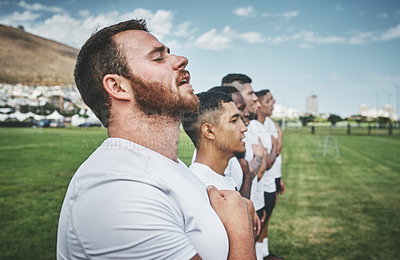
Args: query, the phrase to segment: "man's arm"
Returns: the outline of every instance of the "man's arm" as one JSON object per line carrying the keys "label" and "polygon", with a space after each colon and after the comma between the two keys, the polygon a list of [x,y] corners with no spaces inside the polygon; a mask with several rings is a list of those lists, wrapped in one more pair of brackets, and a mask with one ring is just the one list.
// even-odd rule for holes
{"label": "man's arm", "polygon": [[280,190],[279,194],[284,194],[286,190],[286,187],[284,183],[282,178],[281,178],[280,182],[281,188],[281,192]]}
{"label": "man's arm", "polygon": [[268,156],[269,158],[268,151],[264,148],[263,147],[263,152],[261,164],[257,172],[257,177],[259,181],[262,177],[264,173],[267,169],[268,161]]}
{"label": "man's arm", "polygon": [[211,205],[221,220],[227,232],[229,241],[229,251],[228,258],[229,260],[242,259],[256,259],[253,235],[253,229],[252,225],[253,221],[254,208],[252,202],[244,198],[236,191],[228,191],[222,190],[220,191],[213,186],[208,186],[207,189]]}
{"label": "man's arm", "polygon": [[272,147],[271,151],[268,155],[267,153],[267,170],[269,170],[272,166],[274,163],[277,156],[277,142],[278,142],[276,138],[274,138],[271,134]]}
{"label": "man's arm", "polygon": [[256,176],[262,164],[262,161],[265,151],[264,152],[265,149],[262,143],[260,138],[258,138],[258,144],[253,144],[251,147],[253,151],[254,156],[252,160],[249,164],[249,169],[252,174],[253,174],[253,178],[251,180]]}
{"label": "man's arm", "polygon": [[277,124],[275,122],[275,126],[276,128],[278,133],[277,148],[277,156],[281,154],[281,152],[283,144],[283,133]]}
{"label": "man's arm", "polygon": [[240,165],[243,173],[243,180],[242,185],[239,191],[242,196],[248,199],[250,199],[252,181],[255,176],[256,175],[252,172],[250,170],[248,162],[243,158],[239,158],[241,159],[238,159]]}

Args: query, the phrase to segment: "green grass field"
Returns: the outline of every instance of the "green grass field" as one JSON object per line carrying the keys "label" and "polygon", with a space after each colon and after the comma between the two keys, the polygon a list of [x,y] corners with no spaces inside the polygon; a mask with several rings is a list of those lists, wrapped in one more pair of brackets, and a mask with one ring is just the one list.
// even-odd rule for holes
{"label": "green grass field", "polygon": [[[400,136],[339,135],[337,139],[339,144],[340,159],[333,155],[315,157],[315,152],[319,139],[319,135],[310,135],[309,131],[289,131],[285,131],[283,157],[283,172],[287,190],[287,194],[281,195],[270,222],[270,248],[274,253],[285,256],[285,259],[400,259]],[[63,198],[70,179],[77,168],[106,137],[106,132],[104,128],[83,129],[79,128],[53,129],[15,129],[0,128],[0,221],[1,225],[0,248],[0,259],[55,259],[56,234],[58,217]],[[193,146],[187,136],[182,136],[179,145],[179,157],[186,163],[190,162]]]}

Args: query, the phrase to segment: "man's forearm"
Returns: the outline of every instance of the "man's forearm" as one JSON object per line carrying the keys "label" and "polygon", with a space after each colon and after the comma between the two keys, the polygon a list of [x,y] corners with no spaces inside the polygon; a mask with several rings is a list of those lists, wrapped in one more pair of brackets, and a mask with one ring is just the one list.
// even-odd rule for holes
{"label": "man's forearm", "polygon": [[248,199],[250,199],[252,181],[255,176],[255,175],[250,169],[249,165],[245,159],[243,158],[238,160],[242,169],[243,175],[243,180],[242,185],[239,191],[242,196]]}
{"label": "man's forearm", "polygon": [[269,170],[271,168],[275,161],[277,154],[277,145],[276,145],[274,146],[273,146],[270,154],[268,154],[267,165],[267,170]]}
{"label": "man's forearm", "polygon": [[283,144],[283,135],[280,133],[278,137],[277,153],[277,155],[278,157],[281,153],[282,148]]}
{"label": "man's forearm", "polygon": [[[228,260],[239,260],[246,259],[255,260],[256,258],[254,242],[254,240],[252,232],[249,232],[248,233],[249,228],[241,228],[235,232],[228,232],[229,244],[229,251]],[[245,232],[242,231],[245,230]],[[250,230],[251,231],[252,227]]]}

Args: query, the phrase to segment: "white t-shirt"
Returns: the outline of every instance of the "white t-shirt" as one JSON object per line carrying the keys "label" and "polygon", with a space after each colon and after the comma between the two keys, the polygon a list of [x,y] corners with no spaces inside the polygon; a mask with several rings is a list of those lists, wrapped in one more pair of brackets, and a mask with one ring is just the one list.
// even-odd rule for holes
{"label": "white t-shirt", "polygon": [[[280,153],[276,158],[274,163],[270,169],[269,170],[275,178],[280,178],[281,176],[281,174],[282,158]],[[278,138],[278,132],[275,125],[274,121],[268,117],[266,117],[266,119],[264,123],[264,125],[269,133],[275,137],[273,138]]]}
{"label": "white t-shirt", "polygon": [[237,189],[240,190],[243,183],[243,172],[239,162],[237,158],[235,157],[233,157],[229,160],[227,168],[225,170],[224,174],[227,176],[231,176],[231,178],[233,178],[237,186]]}
{"label": "white t-shirt", "polygon": [[[254,156],[252,145],[258,143],[259,137],[263,145],[267,150],[269,154],[272,149],[272,145],[271,136],[269,132],[268,132],[263,124],[256,120],[251,120],[249,125],[248,130],[245,134],[246,138],[245,137],[246,145],[246,152],[245,159],[250,163]],[[266,192],[271,193],[276,191],[275,178],[269,170],[264,172],[263,176],[259,182],[262,183],[263,190]]]}
{"label": "white t-shirt", "polygon": [[[232,177],[234,180],[236,184],[237,189],[240,190],[243,182],[243,172],[239,162],[237,158],[235,157],[233,157],[229,160],[227,168],[225,170],[224,174]],[[192,158],[192,165],[194,162],[196,157],[197,151],[195,148]]]}
{"label": "white t-shirt", "polygon": [[217,189],[222,190],[234,190],[238,191],[237,186],[232,176],[230,175],[221,175],[212,170],[210,167],[204,164],[198,163],[193,163],[189,168],[193,173],[196,176],[203,182],[206,186],[211,185],[215,186]]}
{"label": "white t-shirt", "polygon": [[[254,203],[255,210],[259,210],[264,207],[265,203],[264,200],[264,192],[263,192],[261,180],[259,181],[258,182],[257,175],[253,180],[251,186],[250,200]],[[245,132],[245,138],[244,140],[246,149],[245,158],[249,163],[253,160],[254,156],[252,145],[250,142],[252,138],[252,134],[249,135],[249,125],[248,127],[248,131]]]}
{"label": "white t-shirt", "polygon": [[60,214],[57,243],[57,259],[190,259],[197,253],[204,259],[226,259],[229,251],[227,234],[222,223],[210,205],[206,190],[206,186],[193,175],[183,162],[175,162],[151,150],[126,140],[118,138],[109,138],[84,162],[73,177],[69,185]]}

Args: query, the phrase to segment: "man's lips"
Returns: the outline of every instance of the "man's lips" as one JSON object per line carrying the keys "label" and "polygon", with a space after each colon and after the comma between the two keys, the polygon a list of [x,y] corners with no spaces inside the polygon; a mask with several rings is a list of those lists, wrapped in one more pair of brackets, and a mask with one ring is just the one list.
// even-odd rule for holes
{"label": "man's lips", "polygon": [[181,86],[186,84],[190,84],[190,77],[191,79],[189,72],[186,72],[180,79],[179,84],[178,82],[178,86]]}

